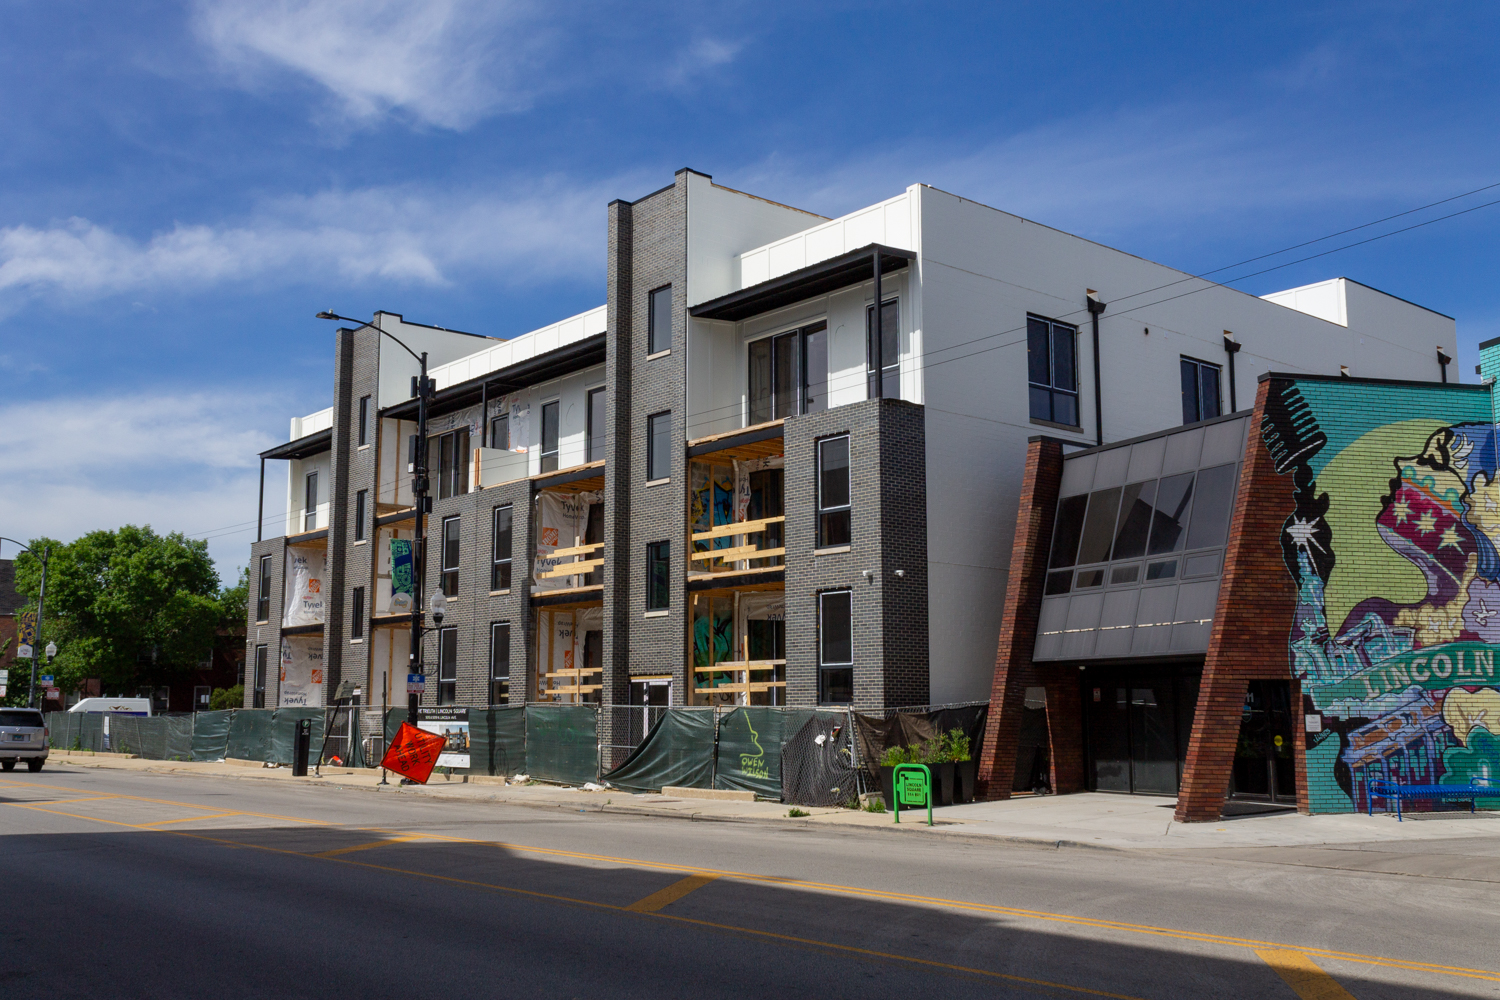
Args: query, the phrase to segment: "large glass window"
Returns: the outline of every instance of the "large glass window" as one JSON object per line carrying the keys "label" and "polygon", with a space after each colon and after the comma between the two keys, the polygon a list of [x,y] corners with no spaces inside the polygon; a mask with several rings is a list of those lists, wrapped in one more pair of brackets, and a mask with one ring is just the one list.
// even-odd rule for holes
{"label": "large glass window", "polygon": [[1077,427],[1079,423],[1076,359],[1076,327],[1035,316],[1028,316],[1028,374],[1031,418]]}
{"label": "large glass window", "polygon": [[456,686],[458,629],[454,627],[439,628],[438,639],[438,670],[437,703],[441,705],[453,705],[456,701]]}
{"label": "large glass window", "polygon": [[490,419],[489,432],[489,448],[508,450],[510,446],[510,439],[508,414],[500,414]]}
{"label": "large glass window", "polygon": [[827,367],[827,340],[826,323],[821,322],[811,326],[755,341],[748,345],[749,359],[748,423],[752,425],[826,409]]}
{"label": "large glass window", "polygon": [[257,622],[265,622],[269,620],[272,582],[272,556],[268,554],[260,556],[259,567],[259,578],[257,594],[256,615]]}
{"label": "large glass window", "polygon": [[900,398],[899,338],[900,313],[898,300],[892,299],[883,302],[881,316],[881,334],[880,345],[876,344],[873,305],[867,307],[866,313],[867,327],[867,376],[869,397],[874,398],[876,394],[876,375],[877,355],[881,366],[880,381],[880,395],[889,398]]}
{"label": "large glass window", "polygon": [[647,544],[646,563],[646,571],[647,611],[668,609],[670,605],[670,541],[659,541]]}
{"label": "large glass window", "polygon": [[670,285],[651,291],[649,299],[649,336],[648,353],[654,354],[670,349],[672,344],[672,291]]}
{"label": "large glass window", "polygon": [[824,439],[818,442],[818,479],[817,483],[818,525],[817,545],[819,548],[851,544],[850,440],[848,435]]}
{"label": "large glass window", "polygon": [[468,492],[469,452],[469,432],[467,428],[461,428],[439,436],[437,441],[438,457],[438,480],[439,500]]}
{"label": "large glass window", "polygon": [[355,541],[363,541],[366,537],[366,522],[368,490],[360,490],[356,492],[355,501],[354,524],[353,536]]}
{"label": "large glass window", "polygon": [[318,487],[318,473],[314,471],[306,474],[305,481],[303,531],[310,531],[316,529],[317,525]]}
{"label": "large glass window", "polygon": [[509,703],[510,656],[510,622],[497,622],[491,624],[490,645],[490,705],[501,705]]}
{"label": "large glass window", "polygon": [[513,505],[505,505],[494,508],[492,526],[492,569],[490,587],[491,591],[509,590],[511,583],[512,557]]}
{"label": "large glass window", "polygon": [[460,539],[460,518],[456,516],[447,518],[442,521],[441,584],[443,596],[452,597],[458,595],[459,583]]}
{"label": "large glass window", "polygon": [[1195,512],[1190,525],[1186,546],[1189,550],[1224,545],[1233,507],[1236,470],[1234,463],[1221,466],[1200,470],[1197,475],[1194,502]]}
{"label": "large glass window", "polygon": [[668,479],[671,474],[671,413],[668,411],[651,415],[647,419],[647,480],[652,481]]}
{"label": "large glass window", "polygon": [[252,708],[264,708],[267,672],[268,645],[262,644],[256,646],[254,660]]}
{"label": "large glass window", "polygon": [[351,639],[359,639],[364,637],[365,631],[365,587],[357,587],[352,589],[351,596],[350,635]]}
{"label": "large glass window", "polygon": [[594,462],[605,459],[606,419],[606,403],[605,386],[588,390],[586,412],[586,462]]}
{"label": "large glass window", "polygon": [[1184,425],[1219,416],[1222,412],[1220,395],[1221,369],[1218,365],[1183,357],[1180,361],[1183,419]]}
{"label": "large glass window", "polygon": [[360,398],[358,406],[357,443],[360,447],[368,444],[368,436],[369,414],[371,397],[367,395]]}
{"label": "large glass window", "polygon": [[555,400],[543,404],[541,411],[541,435],[540,472],[555,471],[558,467],[560,402]]}
{"label": "large glass window", "polygon": [[819,703],[847,703],[853,701],[852,680],[853,647],[852,642],[852,592],[847,590],[819,593],[819,616],[818,627],[820,684]]}

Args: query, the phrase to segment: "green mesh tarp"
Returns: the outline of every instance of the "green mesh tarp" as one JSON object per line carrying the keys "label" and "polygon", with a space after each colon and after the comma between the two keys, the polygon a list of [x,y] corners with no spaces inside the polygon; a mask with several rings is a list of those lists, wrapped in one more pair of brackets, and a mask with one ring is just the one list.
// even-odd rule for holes
{"label": "green mesh tarp", "polygon": [[789,731],[786,727],[788,713],[785,709],[773,707],[739,707],[719,718],[715,788],[745,791],[776,800],[781,798],[781,748],[785,732],[795,732],[806,720],[807,712],[799,712]]}
{"label": "green mesh tarp", "polygon": [[271,759],[272,747],[272,721],[275,711],[270,709],[244,709],[233,712],[226,747],[226,757],[239,760],[266,761]]}
{"label": "green mesh tarp", "polygon": [[715,712],[711,709],[672,708],[665,712],[644,740],[621,765],[605,776],[609,783],[622,789],[638,791],[656,791],[666,786],[709,788],[713,782]]}
{"label": "green mesh tarp", "polygon": [[111,714],[108,721],[111,748],[113,752],[131,753],[150,760],[186,760],[191,758],[193,719],[191,715],[149,717]]}
{"label": "green mesh tarp", "polygon": [[312,719],[311,734],[307,763],[310,768],[317,763],[316,756],[323,741],[325,713],[323,708],[283,708],[275,710],[272,725],[271,756],[267,759],[280,764],[293,764],[293,758],[295,734],[299,722],[304,719]]}
{"label": "green mesh tarp", "polygon": [[59,751],[78,750],[103,751],[103,716],[95,713],[79,713],[54,712],[46,714],[50,733],[50,747]]}
{"label": "green mesh tarp", "polygon": [[527,705],[524,710],[526,737],[526,772],[534,778],[576,785],[597,780],[599,766],[599,750],[597,734],[597,710],[590,705]]}
{"label": "green mesh tarp", "polygon": [[495,707],[484,711],[470,709],[471,774],[512,775],[523,772],[526,766],[526,717],[524,705]]}
{"label": "green mesh tarp", "polygon": [[231,720],[235,712],[230,710],[197,713],[194,717],[191,744],[191,759],[197,761],[213,761],[225,758],[227,753]]}

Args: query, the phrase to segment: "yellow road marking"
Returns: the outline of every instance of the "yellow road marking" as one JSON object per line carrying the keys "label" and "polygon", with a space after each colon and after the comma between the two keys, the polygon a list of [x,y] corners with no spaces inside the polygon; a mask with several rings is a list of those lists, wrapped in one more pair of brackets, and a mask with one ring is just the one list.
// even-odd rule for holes
{"label": "yellow road marking", "polygon": [[624,908],[633,912],[654,913],[694,891],[716,880],[720,875],[690,875],[650,895]]}
{"label": "yellow road marking", "polygon": [[363,844],[339,848],[309,855],[320,858],[334,858],[345,854],[362,851],[394,844],[419,840],[424,838],[414,835],[408,836],[399,836]]}
{"label": "yellow road marking", "polygon": [[237,812],[224,812],[220,813],[156,821],[138,825],[138,828],[145,829],[155,828],[163,825],[237,816],[243,815]]}
{"label": "yellow road marking", "polygon": [[[118,793],[105,797],[207,811],[213,811],[218,807]],[[243,811],[236,811],[235,815],[297,823],[306,825],[327,826],[335,825],[330,821],[326,821],[272,814]],[[44,788],[60,791],[74,791],[71,787],[47,785],[9,779],[0,779],[0,785],[12,785],[30,788]]]}
{"label": "yellow road marking", "polygon": [[[103,794],[99,795],[49,800],[42,800],[60,804],[112,799],[119,797],[114,795]],[[5,802],[0,805],[20,805],[23,803],[13,802]]]}
{"label": "yellow road marking", "polygon": [[1261,949],[1256,951],[1257,955],[1275,970],[1282,979],[1302,1000],[1355,1000],[1335,980],[1301,952],[1288,950]]}

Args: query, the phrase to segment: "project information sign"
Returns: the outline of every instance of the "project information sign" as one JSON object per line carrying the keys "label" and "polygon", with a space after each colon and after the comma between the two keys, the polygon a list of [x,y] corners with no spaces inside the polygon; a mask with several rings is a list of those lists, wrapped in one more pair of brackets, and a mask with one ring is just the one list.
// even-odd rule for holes
{"label": "project information sign", "polygon": [[436,764],[438,766],[465,769],[470,768],[470,740],[469,709],[460,707],[434,707],[418,709],[418,729],[441,736],[446,740]]}

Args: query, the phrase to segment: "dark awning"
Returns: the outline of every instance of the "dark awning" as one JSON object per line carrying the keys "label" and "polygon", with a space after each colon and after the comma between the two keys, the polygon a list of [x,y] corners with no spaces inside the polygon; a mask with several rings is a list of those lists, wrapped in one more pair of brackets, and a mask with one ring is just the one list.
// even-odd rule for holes
{"label": "dark awning", "polygon": [[262,459],[300,459],[331,450],[332,428],[327,428],[287,443],[276,446],[259,454]]}
{"label": "dark awning", "polygon": [[699,318],[736,321],[873,279],[874,275],[873,259],[876,251],[880,253],[882,275],[907,267],[917,256],[911,251],[871,244],[850,252],[800,269],[692,307],[689,314]]}
{"label": "dark awning", "polygon": [[[605,361],[607,334],[600,333],[506,367],[489,372],[441,390],[429,405],[429,415],[434,416],[481,402],[486,383],[497,393],[510,392],[557,378],[575,371],[601,364]],[[382,410],[382,416],[403,419],[415,419],[418,405],[417,399],[410,399]]]}

